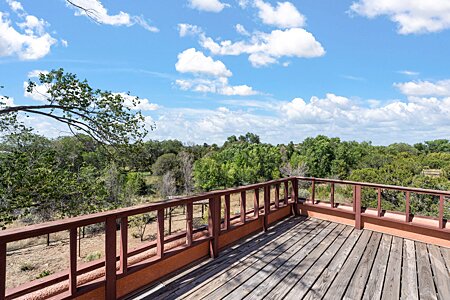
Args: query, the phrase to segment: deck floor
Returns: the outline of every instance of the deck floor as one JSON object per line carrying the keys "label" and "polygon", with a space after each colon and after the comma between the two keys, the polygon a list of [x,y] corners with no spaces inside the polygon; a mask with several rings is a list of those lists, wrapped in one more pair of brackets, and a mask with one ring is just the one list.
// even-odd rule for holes
{"label": "deck floor", "polygon": [[291,217],[270,228],[267,233],[261,233],[245,239],[225,250],[215,260],[207,259],[188,267],[176,274],[151,286],[133,299],[290,299],[450,299],[450,249],[400,238],[367,230],[357,230],[353,227],[312,218]]}

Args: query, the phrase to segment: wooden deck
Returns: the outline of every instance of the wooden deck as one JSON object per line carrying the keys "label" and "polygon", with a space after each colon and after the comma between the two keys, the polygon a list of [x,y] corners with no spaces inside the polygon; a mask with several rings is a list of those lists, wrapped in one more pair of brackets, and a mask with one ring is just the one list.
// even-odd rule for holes
{"label": "wooden deck", "polygon": [[216,260],[206,259],[188,267],[148,288],[144,291],[130,299],[297,299],[450,299],[450,249],[404,239],[368,230],[357,230],[349,226],[311,218],[291,217],[270,228],[266,233],[260,233],[240,241],[232,247],[222,251]]}

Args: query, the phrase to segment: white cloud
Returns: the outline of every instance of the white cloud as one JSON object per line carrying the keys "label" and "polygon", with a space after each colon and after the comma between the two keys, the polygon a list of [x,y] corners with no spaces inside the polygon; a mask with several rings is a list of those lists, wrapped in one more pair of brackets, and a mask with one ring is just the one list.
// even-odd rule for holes
{"label": "white cloud", "polygon": [[17,1],[12,0],[8,0],[6,1],[10,7],[14,12],[19,13],[24,12],[24,9],[21,3]]}
{"label": "white cloud", "polygon": [[10,107],[15,106],[14,102],[14,98],[10,97],[6,97],[6,96],[0,94],[0,108]]}
{"label": "white cloud", "polygon": [[137,100],[136,96],[133,96],[123,92],[119,93],[114,93],[121,95],[124,99],[124,105],[129,108],[133,110],[149,111],[153,111],[159,109],[158,105],[154,103],[150,103],[150,101],[146,98],[138,98]]}
{"label": "white cloud", "polygon": [[[75,15],[78,16],[86,16],[91,18],[97,22],[101,24],[116,26],[131,26],[135,24],[139,25],[145,29],[151,32],[158,32],[159,30],[157,27],[149,25],[149,23],[141,16],[132,16],[125,12],[121,11],[117,14],[113,15],[108,14],[108,11],[102,4],[99,0],[71,0],[74,5],[67,3],[68,6],[73,8],[76,10]],[[84,9],[78,8],[80,7]]]}
{"label": "white cloud", "polygon": [[224,77],[213,79],[198,78],[192,79],[179,79],[175,82],[178,87],[183,90],[190,90],[195,92],[208,93],[214,93],[222,95],[231,96],[248,96],[258,94],[253,88],[247,85],[239,85],[235,86],[229,85],[228,78]]}
{"label": "white cloud", "polygon": [[217,13],[222,11],[224,8],[230,6],[227,4],[223,3],[218,0],[189,0],[189,6],[194,9],[201,10],[199,11],[213,12]]}
{"label": "white cloud", "polygon": [[200,35],[200,42],[201,46],[207,49],[216,55],[239,55],[244,53],[249,54],[249,61],[256,67],[264,66],[278,62],[278,59],[282,57],[299,57],[306,58],[319,57],[324,55],[325,51],[320,43],[316,40],[312,34],[301,28],[292,28],[283,30],[274,30],[270,33],[266,33],[258,32],[251,36],[248,41],[242,41],[234,42],[226,40],[219,43],[208,37],[203,34]]}
{"label": "white cloud", "polygon": [[202,29],[199,27],[198,26],[184,23],[179,23],[181,24],[178,24],[179,35],[180,37],[184,37],[188,35],[196,35],[202,33]]}
{"label": "white cloud", "polygon": [[68,47],[68,41],[64,39],[61,39],[61,43],[63,47]]}
{"label": "white cloud", "polygon": [[435,32],[450,28],[450,1],[446,0],[433,0],[429,1],[423,0],[360,0],[351,5],[351,11],[363,16],[370,18],[374,18],[380,16],[388,16],[394,22],[398,23],[398,32],[401,34],[415,34]]}
{"label": "white cloud", "polygon": [[240,34],[245,36],[249,36],[250,35],[248,31],[246,30],[244,26],[240,24],[236,24],[235,26],[236,32]]}
{"label": "white cloud", "polygon": [[48,100],[50,96],[48,93],[48,90],[50,86],[46,84],[38,84],[34,87],[32,92],[27,92],[28,83],[26,80],[23,84],[24,92],[24,96],[33,100],[38,101],[44,102]]}
{"label": "white cloud", "polygon": [[301,27],[305,25],[305,18],[297,9],[291,2],[278,2],[276,7],[274,7],[269,3],[265,2],[261,0],[254,0],[254,6],[259,10],[258,15],[264,24],[275,26],[281,28],[286,28]]}
{"label": "white cloud", "polygon": [[0,56],[16,56],[21,60],[35,60],[43,57],[50,53],[51,46],[55,44],[56,40],[48,33],[45,30],[48,25],[47,22],[34,16],[26,14],[21,6],[19,7],[16,3],[18,1],[12,1],[11,7],[17,12],[21,11],[19,17],[24,21],[17,23],[18,28],[14,28],[7,13],[0,12]]}
{"label": "white cloud", "polygon": [[50,72],[47,70],[41,70],[37,69],[35,70],[29,71],[27,75],[28,78],[38,78],[41,73],[43,74],[47,74]]}
{"label": "white cloud", "polygon": [[407,70],[401,70],[403,71],[398,71],[398,73],[405,75],[412,76],[416,76],[420,74],[421,73],[413,71]]}
{"label": "white cloud", "polygon": [[204,55],[203,52],[197,50],[193,48],[191,48],[184,51],[178,55],[178,60],[175,66],[177,71],[181,73],[190,73],[207,75],[219,77],[230,77],[232,74],[220,60],[214,60],[210,57]]}
{"label": "white cloud", "polygon": [[402,83],[394,83],[394,86],[400,90],[404,94],[410,96],[441,96],[450,97],[450,79],[445,80],[441,80],[436,82],[424,81],[413,81]]}

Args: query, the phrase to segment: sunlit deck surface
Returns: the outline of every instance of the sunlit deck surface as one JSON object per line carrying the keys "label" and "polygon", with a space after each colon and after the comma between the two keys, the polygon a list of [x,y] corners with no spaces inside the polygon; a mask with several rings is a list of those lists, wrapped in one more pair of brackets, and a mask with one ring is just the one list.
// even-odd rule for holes
{"label": "sunlit deck surface", "polygon": [[130,299],[308,299],[450,299],[450,249],[440,247],[367,230],[357,230],[353,227],[312,218],[291,217],[273,226],[265,233],[261,233],[242,240],[221,252],[219,258],[214,260],[208,259],[198,262],[150,286],[144,291]]}

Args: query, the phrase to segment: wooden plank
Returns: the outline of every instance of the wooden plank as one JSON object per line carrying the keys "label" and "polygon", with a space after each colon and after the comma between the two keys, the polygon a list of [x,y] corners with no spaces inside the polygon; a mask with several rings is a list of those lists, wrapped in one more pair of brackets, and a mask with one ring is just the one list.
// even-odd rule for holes
{"label": "wooden plank", "polygon": [[[333,242],[318,259],[304,275],[294,284],[290,287],[285,287],[283,291],[282,285],[278,286],[271,292],[278,297],[285,299],[302,299],[309,290],[313,285],[316,280],[342,246],[343,246],[345,241],[350,237],[353,231],[353,227],[347,226],[345,228]],[[353,236],[357,237],[361,233],[355,232]],[[291,273],[288,278],[292,277]]]}
{"label": "wooden plank", "polygon": [[246,220],[246,192],[244,191],[241,192],[240,203],[240,219],[241,223],[245,224]]}
{"label": "wooden plank", "polygon": [[289,190],[289,183],[290,182],[286,181],[284,183],[284,204],[286,205],[288,204]]}
{"label": "wooden plank", "polygon": [[106,279],[105,288],[105,299],[116,299],[116,218],[113,216],[106,218],[105,227],[105,275]]}
{"label": "wooden plank", "polygon": [[368,244],[361,259],[358,264],[357,268],[353,274],[344,296],[344,299],[359,299],[363,296],[366,285],[373,266],[378,249],[382,235],[382,234],[377,232],[373,232]]}
{"label": "wooden plank", "polygon": [[0,299],[5,299],[6,283],[6,267],[7,263],[6,259],[7,257],[7,244],[4,242],[0,241]]}
{"label": "wooden plank", "polygon": [[410,222],[410,193],[411,192],[407,191],[405,196],[406,198],[405,215],[405,220],[407,223]]}
{"label": "wooden plank", "polygon": [[125,274],[127,273],[128,265],[128,217],[123,217],[122,219],[121,217],[120,232],[121,243],[120,246],[120,272],[121,274]]}
{"label": "wooden plank", "polygon": [[417,267],[419,294],[420,299],[437,299],[436,291],[434,285],[430,262],[426,244],[418,242],[415,242],[416,247]]}
{"label": "wooden plank", "polygon": [[[264,248],[264,251],[274,249],[279,246],[292,237],[293,232],[302,232],[306,230],[313,230],[307,226],[316,226],[321,222],[317,220],[291,218],[287,221],[277,225],[266,233],[262,232],[254,238],[249,238],[247,242],[243,244],[238,243],[237,245],[224,250],[221,256],[215,260],[208,266],[191,275],[190,279],[180,286],[178,283],[176,286],[167,286],[169,292],[162,295],[156,299],[166,299],[170,294],[174,294],[185,297],[207,286],[206,291],[212,290],[209,283],[213,281],[227,280],[230,279],[242,270],[242,266],[246,264],[250,265],[262,257],[261,249]],[[228,249],[232,249],[236,246],[235,251],[230,251],[227,255],[226,252]],[[203,295],[202,292],[199,292],[199,295]]]}
{"label": "wooden plank", "polygon": [[[255,261],[243,270],[241,270],[231,281],[229,276],[223,277],[221,282],[216,280],[211,284],[215,289],[212,293],[208,294],[204,299],[220,299],[229,295],[239,286],[257,273],[267,265],[271,264],[274,260],[278,258],[278,260],[282,259],[291,255],[301,247],[305,245],[316,235],[323,229],[331,223],[324,221],[316,225],[308,226],[307,229],[300,233],[291,236],[285,243],[268,253],[264,247],[260,252],[262,256],[259,260]],[[192,297],[191,299],[196,299],[196,297]],[[223,284],[219,286],[219,282]],[[280,259],[279,256],[283,256]]]}
{"label": "wooden plank", "polygon": [[255,189],[254,192],[254,217],[257,218],[259,217],[259,189]]}
{"label": "wooden plank", "polygon": [[418,291],[417,274],[416,261],[415,246],[414,241],[406,239],[404,240],[403,255],[402,280],[401,287],[401,299],[409,300],[410,299],[412,300],[419,299]]}
{"label": "wooden plank", "polygon": [[345,262],[342,268],[337,275],[328,290],[323,299],[335,299],[340,298],[344,295],[346,288],[349,283],[351,279],[351,275],[357,267],[358,264],[370,239],[372,232],[370,231],[364,231],[360,238]]}
{"label": "wooden plank", "polygon": [[397,237],[393,237],[389,257],[388,264],[385,277],[385,281],[382,294],[382,299],[399,299],[400,295],[401,273],[402,255],[403,249],[403,239]]}
{"label": "wooden plank", "polygon": [[279,206],[280,190],[280,186],[281,185],[277,184],[275,186],[275,197],[274,195],[275,207],[278,208],[279,208],[280,204]]}
{"label": "wooden plank", "polygon": [[160,208],[157,212],[157,256],[161,258],[164,254],[164,210]]}
{"label": "wooden plank", "polygon": [[[342,231],[345,226],[335,223],[331,223],[303,247],[299,249],[290,257],[280,260],[276,260],[261,270],[254,276],[248,280],[235,291],[236,295],[246,296],[246,299],[252,300],[263,299],[270,291],[270,297],[274,298],[278,298],[276,294],[271,290],[277,286],[290,287],[294,285],[295,281],[303,275],[337,236]],[[285,277],[292,273],[293,276]]]}
{"label": "wooden plank", "polygon": [[385,274],[386,272],[389,255],[392,239],[392,235],[383,234],[373,265],[369,278],[365,287],[363,298],[364,300],[375,299],[380,299],[382,291]]}
{"label": "wooden plank", "polygon": [[77,228],[75,227],[70,229],[69,238],[69,291],[70,295],[74,295],[76,293],[77,289],[77,274],[76,276],[77,270]]}
{"label": "wooden plank", "polygon": [[[355,244],[361,239],[361,244],[367,243],[367,241],[370,236],[370,231],[362,231],[354,230],[347,239],[344,244],[334,256],[330,263],[323,271],[317,279],[314,284],[304,298],[310,300],[318,299],[322,298],[329,288],[335,278],[342,268],[345,262],[354,248]],[[294,294],[291,299],[297,299]],[[365,236],[361,236],[362,233]]]}
{"label": "wooden plank", "polygon": [[362,228],[361,219],[361,187],[360,185],[356,185],[355,188],[354,200],[355,214],[355,228],[359,230]]}
{"label": "wooden plank", "polygon": [[[321,241],[312,246],[315,248],[305,257],[296,265],[293,257],[284,265],[276,271],[262,284],[249,295],[250,299],[253,294],[253,299],[261,299],[265,297],[281,299],[288,293],[291,288],[295,290],[296,287],[300,287],[303,286],[297,283],[310,269],[315,263],[334,242],[337,238],[341,236],[341,233],[345,230],[344,234],[350,233],[352,229],[341,224],[333,228],[335,229]],[[294,292],[298,300],[298,296],[294,290]],[[285,269],[288,273],[284,274]],[[302,250],[306,248],[305,246]]]}
{"label": "wooden plank", "polygon": [[335,206],[335,202],[334,204],[335,198],[335,184],[333,183],[331,183],[330,190],[330,205],[333,209]]}
{"label": "wooden plank", "polygon": [[438,299],[444,300],[445,299],[450,299],[450,274],[447,269],[445,263],[438,246],[427,244],[431,264],[435,286],[437,289],[438,295]]}
{"label": "wooden plank", "polygon": [[187,246],[191,246],[192,245],[193,237],[193,205],[192,203],[188,203],[186,206],[186,244]]}
{"label": "wooden plank", "polygon": [[226,195],[225,196],[225,206],[224,215],[225,225],[225,229],[230,229],[230,212],[231,208],[230,199],[230,195],[228,194]]}
{"label": "wooden plank", "polygon": [[444,261],[447,267],[447,271],[450,272],[450,248],[439,247]]}

